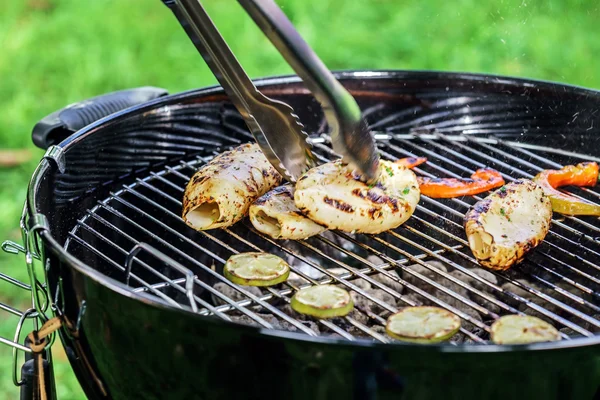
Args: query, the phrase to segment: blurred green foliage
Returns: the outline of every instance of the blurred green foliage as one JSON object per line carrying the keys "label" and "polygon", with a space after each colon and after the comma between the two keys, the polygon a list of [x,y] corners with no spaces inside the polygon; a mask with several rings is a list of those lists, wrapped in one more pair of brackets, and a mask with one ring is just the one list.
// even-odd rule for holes
{"label": "blurred green foliage", "polygon": [[[598,24],[599,6],[595,0],[501,0],[490,2],[474,0],[301,0],[279,0],[280,5],[301,33],[331,69],[427,69],[491,73],[557,81],[600,89],[600,37]],[[40,118],[68,104],[110,91],[145,85],[164,87],[172,93],[217,83],[169,10],[158,0],[21,0],[0,2],[0,148],[33,148],[30,137],[31,128]],[[234,0],[203,0],[204,5],[252,78],[293,72]],[[34,160],[19,167],[0,169],[0,239],[20,240],[18,221],[28,181],[43,151],[36,148]],[[58,343],[54,348],[58,391],[61,399],[81,399],[83,395]],[[18,390],[12,385],[10,349],[0,345],[0,396],[5,399],[18,399]],[[0,253],[0,271],[25,280],[23,258]],[[27,309],[28,294],[0,281],[0,300]],[[0,336],[13,337],[16,318],[0,312]]]}

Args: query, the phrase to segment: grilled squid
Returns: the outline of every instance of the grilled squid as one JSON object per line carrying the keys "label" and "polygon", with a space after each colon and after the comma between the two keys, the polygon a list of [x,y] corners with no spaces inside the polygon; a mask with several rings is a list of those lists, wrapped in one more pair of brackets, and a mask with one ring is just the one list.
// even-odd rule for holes
{"label": "grilled squid", "polygon": [[338,160],[311,169],[298,179],[294,198],[296,206],[312,220],[330,229],[337,229],[342,231],[375,234],[395,228],[405,222],[413,213],[420,198],[420,193],[416,175],[405,166],[384,160],[380,161],[379,181],[373,185],[368,185]]}
{"label": "grilled squid", "polygon": [[294,186],[288,184],[278,187],[268,192],[259,198],[250,206],[249,213],[249,218],[254,227],[259,231],[275,239],[284,239],[301,240],[325,231],[326,228],[316,223],[302,214],[296,206],[294,202]]}
{"label": "grilled squid", "polygon": [[182,218],[188,225],[197,230],[204,230],[227,227],[233,225],[245,216],[251,204],[258,198],[274,187],[281,183],[282,177],[269,162],[257,144],[245,144],[217,156],[193,175],[186,187],[184,193]]}
{"label": "grilled squid", "polygon": [[505,270],[522,260],[525,255],[542,242],[550,228],[552,215],[552,204],[540,186],[530,180],[522,179],[505,185],[484,199],[476,203],[465,216],[465,228],[471,250],[480,264],[486,267],[497,270]]}

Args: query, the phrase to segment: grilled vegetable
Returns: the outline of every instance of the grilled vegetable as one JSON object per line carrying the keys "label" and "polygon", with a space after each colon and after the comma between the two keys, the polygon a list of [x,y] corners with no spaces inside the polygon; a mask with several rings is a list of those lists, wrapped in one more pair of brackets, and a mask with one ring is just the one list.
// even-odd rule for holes
{"label": "grilled vegetable", "polygon": [[280,183],[282,178],[272,165],[268,161],[256,144],[244,144],[232,150],[220,154],[194,174],[186,186],[184,194],[182,218],[188,225],[197,230],[203,230],[219,228],[230,226],[242,219],[250,206],[256,199]]}
{"label": "grilled vegetable", "polygon": [[545,237],[549,230],[552,216],[552,210],[550,201],[540,186],[529,180],[522,179],[508,184],[499,189],[484,199],[476,203],[465,215],[465,228],[471,250],[480,264],[486,267],[497,270],[506,270],[516,263],[520,262],[525,255],[539,244]]}
{"label": "grilled vegetable", "polygon": [[567,185],[582,186],[593,186],[598,182],[599,170],[599,165],[595,162],[586,162],[575,165],[568,165],[559,170],[544,170],[534,177],[533,181],[540,185],[551,201],[553,211],[568,215],[587,215],[600,216],[600,206],[561,192],[556,188]]}
{"label": "grilled vegetable", "polygon": [[236,284],[248,286],[271,286],[286,281],[290,273],[290,267],[284,260],[279,257],[272,254],[257,252],[249,252],[247,253],[242,253],[231,256],[226,262],[224,268],[224,276],[229,280]]}
{"label": "grilled vegetable", "polygon": [[420,190],[423,195],[434,198],[450,198],[469,195],[474,195],[488,191],[506,184],[500,173],[492,169],[479,169],[471,175],[471,179],[441,178],[418,177]]}
{"label": "grilled vegetable", "polygon": [[538,342],[557,341],[561,339],[560,334],[552,325],[536,317],[520,315],[508,315],[500,318],[491,325],[491,340],[497,344],[522,344]]}
{"label": "grilled vegetable", "polygon": [[395,228],[405,222],[413,213],[420,197],[416,175],[409,168],[381,159],[379,166],[380,177],[376,184],[368,185],[361,181],[359,176],[353,173],[338,160],[311,169],[297,180],[294,199],[297,206],[305,215],[319,224],[331,229],[337,229],[348,232],[378,233]]}
{"label": "grilled vegetable", "polygon": [[398,340],[417,343],[438,343],[449,339],[460,329],[461,323],[460,318],[454,314],[444,309],[430,306],[417,306],[413,307],[407,307],[389,317],[386,326],[386,332],[392,337]]}
{"label": "grilled vegetable", "polygon": [[422,157],[405,157],[407,158],[403,158],[395,160],[394,163],[400,165],[404,166],[411,169],[416,167],[426,162],[428,158]]}
{"label": "grilled vegetable", "polygon": [[275,239],[284,239],[301,240],[320,233],[326,230],[326,228],[316,223],[302,214],[293,201],[295,188],[291,185],[287,184],[278,187],[268,192],[259,198],[250,206],[249,213],[250,221],[257,230]]}
{"label": "grilled vegetable", "polygon": [[354,305],[350,295],[347,291],[339,287],[332,285],[315,285],[297,291],[291,300],[290,304],[293,310],[299,313],[323,319],[344,316],[348,314],[353,309]]}

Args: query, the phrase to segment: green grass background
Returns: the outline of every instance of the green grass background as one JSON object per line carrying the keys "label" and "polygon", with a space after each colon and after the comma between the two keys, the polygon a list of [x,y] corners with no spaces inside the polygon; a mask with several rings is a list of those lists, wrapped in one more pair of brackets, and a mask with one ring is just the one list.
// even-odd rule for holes
{"label": "green grass background", "polygon": [[[215,80],[171,13],[159,0],[20,0],[0,2],[0,148],[31,148],[35,158],[20,167],[0,169],[0,239],[20,240],[18,221],[28,181],[43,151],[32,147],[30,136],[31,128],[40,118],[70,103],[111,91],[145,85],[164,87],[172,93],[213,84]],[[331,69],[428,69],[492,73],[558,81],[600,89],[600,9],[596,0],[453,0],[279,0],[280,5],[301,33]],[[293,72],[234,0],[203,0],[205,7],[252,78]],[[61,399],[82,399],[83,395],[58,343],[54,348],[58,392]],[[11,383],[11,349],[0,345],[0,399],[18,399],[18,390]],[[25,280],[24,257],[0,253],[0,271]],[[0,281],[0,301],[26,309],[29,294]],[[12,337],[17,319],[0,311],[0,337]]]}

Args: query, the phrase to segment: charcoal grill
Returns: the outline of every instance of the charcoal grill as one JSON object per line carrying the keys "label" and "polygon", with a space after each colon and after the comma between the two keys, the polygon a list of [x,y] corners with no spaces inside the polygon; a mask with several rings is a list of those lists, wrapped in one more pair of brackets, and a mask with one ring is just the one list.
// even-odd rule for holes
{"label": "charcoal grill", "polygon": [[[472,256],[462,226],[463,215],[481,196],[437,200],[423,196],[414,215],[398,229],[374,236],[331,231],[304,241],[275,241],[259,233],[245,220],[227,229],[196,232],[180,219],[184,186],[198,168],[224,150],[253,139],[243,121],[218,86],[167,96],[160,90],[141,89],[103,96],[35,126],[34,142],[48,149],[31,180],[21,223],[25,245],[5,241],[4,250],[25,253],[31,284],[0,277],[32,291],[33,308],[23,312],[4,304],[1,309],[43,323],[53,314],[64,322],[59,334],[77,376],[89,398],[281,398],[431,399],[436,398],[592,398],[600,395],[600,227],[599,218],[554,216],[552,228],[543,243],[519,265],[505,272],[483,270]],[[356,98],[375,135],[381,156],[387,159],[424,155],[429,161],[415,170],[418,175],[464,177],[485,166],[499,170],[506,181],[531,177],[541,170],[583,161],[599,161],[600,92],[553,83],[487,75],[396,71],[336,72],[336,77]],[[447,344],[417,345],[393,341],[383,329],[387,315],[406,305],[435,304],[462,317],[462,329]],[[324,162],[338,157],[332,152],[321,108],[293,75],[256,81],[262,92],[292,105],[306,125],[317,157]],[[243,251],[266,251],[287,258],[294,272],[287,283],[263,290],[230,284],[221,273],[228,256]],[[341,284],[355,295],[356,309],[348,317],[325,320],[306,319],[289,308],[290,297],[301,287],[325,283]],[[505,346],[489,344],[490,324],[505,314],[534,314],[561,329],[560,342]],[[599,188],[568,188],[571,194],[598,203]],[[1,339],[22,352],[32,353],[17,333],[15,340]],[[22,382],[26,384],[32,381],[25,367]],[[50,339],[45,357],[51,366]]]}

